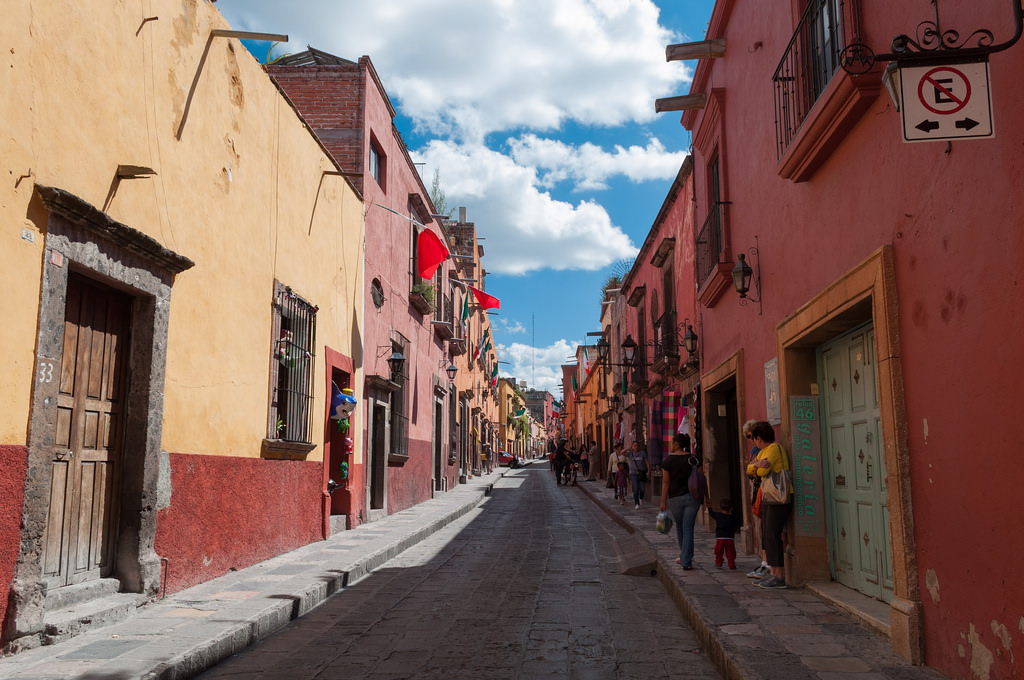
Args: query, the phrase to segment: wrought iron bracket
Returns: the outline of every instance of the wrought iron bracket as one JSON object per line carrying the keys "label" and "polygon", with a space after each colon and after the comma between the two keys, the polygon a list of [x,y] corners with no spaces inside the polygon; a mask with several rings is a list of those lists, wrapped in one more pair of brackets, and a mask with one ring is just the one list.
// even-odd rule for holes
{"label": "wrought iron bracket", "polygon": [[932,0],[935,14],[934,20],[925,20],[918,25],[914,37],[904,34],[897,35],[891,42],[891,52],[876,55],[871,47],[859,41],[848,45],[842,50],[841,67],[850,74],[857,75],[869,72],[877,61],[901,62],[923,62],[987,60],[990,54],[1005,50],[1017,43],[1024,31],[1024,11],[1019,0],[1010,0],[1014,19],[1015,29],[1011,38],[996,45],[994,32],[986,28],[977,29],[961,40],[961,33],[955,29],[943,29],[939,20],[938,0]]}

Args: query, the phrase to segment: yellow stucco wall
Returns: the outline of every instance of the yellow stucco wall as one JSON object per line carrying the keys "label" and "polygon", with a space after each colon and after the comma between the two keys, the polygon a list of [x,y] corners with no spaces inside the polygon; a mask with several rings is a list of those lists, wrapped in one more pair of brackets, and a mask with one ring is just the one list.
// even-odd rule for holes
{"label": "yellow stucco wall", "polygon": [[[100,209],[110,199],[106,213],[197,264],[177,277],[172,292],[168,340],[162,448],[173,452],[258,456],[268,414],[273,282],[277,279],[317,307],[314,433],[325,412],[324,345],[355,359],[354,385],[361,385],[363,201],[344,178],[332,174],[336,168],[260,68],[236,39],[213,39],[182,127],[186,102],[212,28],[230,28],[208,0],[83,0],[73,3],[15,0],[6,3],[0,34],[0,161],[3,165],[0,204],[0,345],[6,349],[8,370],[1,372],[0,444],[26,443],[44,242],[45,214],[31,221],[34,183],[63,188]],[[154,177],[122,180],[110,195],[118,164],[146,166],[157,171]],[[34,242],[23,239],[22,230],[34,236]]]}

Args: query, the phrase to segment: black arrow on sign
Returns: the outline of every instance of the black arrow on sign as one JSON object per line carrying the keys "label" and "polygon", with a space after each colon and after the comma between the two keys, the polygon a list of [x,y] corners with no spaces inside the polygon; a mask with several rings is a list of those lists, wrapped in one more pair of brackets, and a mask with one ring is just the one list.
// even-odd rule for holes
{"label": "black arrow on sign", "polygon": [[969,118],[964,118],[966,119],[955,121],[955,127],[960,128],[966,130],[970,130],[981,123]]}
{"label": "black arrow on sign", "polygon": [[939,128],[940,126],[938,122],[936,121],[925,120],[914,127],[926,133],[930,133],[931,131]]}

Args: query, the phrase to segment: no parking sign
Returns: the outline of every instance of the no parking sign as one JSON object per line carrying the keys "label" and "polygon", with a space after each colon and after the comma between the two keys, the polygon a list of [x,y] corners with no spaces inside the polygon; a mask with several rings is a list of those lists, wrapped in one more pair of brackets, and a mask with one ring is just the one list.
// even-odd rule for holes
{"label": "no parking sign", "polygon": [[906,142],[928,141],[971,138],[985,138],[994,136],[988,66],[987,62],[964,63],[900,67],[899,71],[902,107],[903,137]]}

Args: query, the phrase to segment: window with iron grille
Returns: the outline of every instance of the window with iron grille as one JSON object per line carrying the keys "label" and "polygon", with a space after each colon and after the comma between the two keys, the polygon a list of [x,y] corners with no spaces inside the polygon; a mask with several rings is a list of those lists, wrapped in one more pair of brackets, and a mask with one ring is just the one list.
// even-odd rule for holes
{"label": "window with iron grille", "polygon": [[315,332],[317,307],[300,297],[290,288],[275,281],[275,287],[273,307],[274,323],[274,354],[271,365],[271,380],[272,390],[269,439],[312,445],[312,383],[314,364]]}
{"label": "window with iron grille", "polygon": [[399,386],[391,392],[390,398],[391,438],[391,455],[402,457],[408,457],[408,418],[406,410],[408,374],[408,367],[411,361],[408,357],[407,350],[399,343],[392,342],[392,352],[398,352],[407,357],[399,374],[391,376],[393,381]]}

